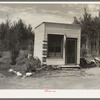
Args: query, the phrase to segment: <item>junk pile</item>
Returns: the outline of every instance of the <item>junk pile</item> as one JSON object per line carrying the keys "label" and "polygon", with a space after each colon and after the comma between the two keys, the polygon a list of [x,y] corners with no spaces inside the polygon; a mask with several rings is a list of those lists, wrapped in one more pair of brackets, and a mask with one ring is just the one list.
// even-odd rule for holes
{"label": "junk pile", "polygon": [[28,57],[26,58],[22,56],[20,56],[17,60],[17,64],[16,65],[12,65],[10,69],[9,70],[10,73],[14,74],[19,77],[29,77],[33,75],[34,73],[39,71],[43,69],[44,67],[46,67],[41,65],[41,60],[40,62],[39,58],[31,56],[33,55],[28,55]]}
{"label": "junk pile", "polygon": [[83,68],[89,68],[96,67],[100,67],[100,59],[96,57],[94,59],[90,60],[90,61],[85,58],[81,58],[80,61],[80,66]]}
{"label": "junk pile", "polygon": [[63,68],[61,66],[57,65],[48,65],[47,71],[48,70],[61,70]]}

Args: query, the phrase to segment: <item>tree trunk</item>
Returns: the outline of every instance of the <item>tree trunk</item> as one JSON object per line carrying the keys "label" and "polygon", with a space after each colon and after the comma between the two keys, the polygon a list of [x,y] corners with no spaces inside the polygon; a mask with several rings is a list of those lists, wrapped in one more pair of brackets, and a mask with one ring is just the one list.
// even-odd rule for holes
{"label": "tree trunk", "polygon": [[99,36],[97,36],[96,41],[96,56],[99,56]]}
{"label": "tree trunk", "polygon": [[86,37],[86,48],[88,54],[89,48],[89,39],[90,38]]}

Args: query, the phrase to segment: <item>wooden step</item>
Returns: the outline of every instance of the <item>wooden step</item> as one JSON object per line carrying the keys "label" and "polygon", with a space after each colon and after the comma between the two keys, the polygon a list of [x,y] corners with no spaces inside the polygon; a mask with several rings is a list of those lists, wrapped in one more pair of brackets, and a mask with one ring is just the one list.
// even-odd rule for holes
{"label": "wooden step", "polygon": [[61,65],[61,68],[82,68],[78,65]]}

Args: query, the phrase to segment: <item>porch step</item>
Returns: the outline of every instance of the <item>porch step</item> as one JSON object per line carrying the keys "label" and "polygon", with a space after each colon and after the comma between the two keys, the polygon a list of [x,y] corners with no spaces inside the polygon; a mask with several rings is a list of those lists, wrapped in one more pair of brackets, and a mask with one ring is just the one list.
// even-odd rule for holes
{"label": "porch step", "polygon": [[61,65],[61,68],[82,68],[78,65]]}

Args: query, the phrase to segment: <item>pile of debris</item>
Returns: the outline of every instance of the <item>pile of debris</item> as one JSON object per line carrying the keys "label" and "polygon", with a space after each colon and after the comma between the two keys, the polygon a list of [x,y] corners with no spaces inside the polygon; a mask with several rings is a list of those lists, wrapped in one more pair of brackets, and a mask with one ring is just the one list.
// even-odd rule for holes
{"label": "pile of debris", "polygon": [[80,61],[80,66],[83,68],[87,68],[96,67],[100,67],[100,59],[97,57],[93,58],[95,59],[90,60],[90,61],[85,58],[81,58]]}
{"label": "pile of debris", "polygon": [[61,70],[63,68],[61,66],[57,65],[48,65],[47,68],[47,70]]}

